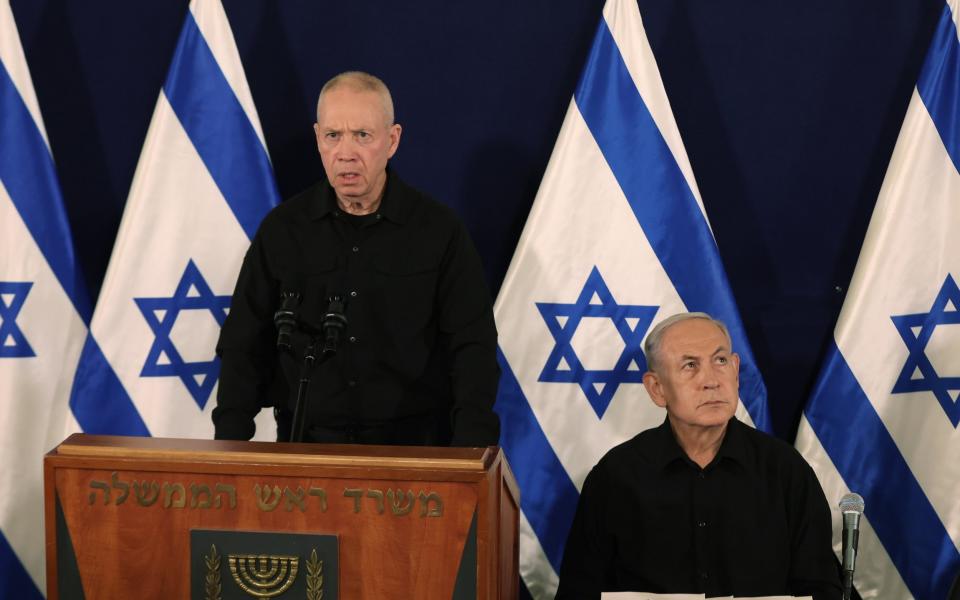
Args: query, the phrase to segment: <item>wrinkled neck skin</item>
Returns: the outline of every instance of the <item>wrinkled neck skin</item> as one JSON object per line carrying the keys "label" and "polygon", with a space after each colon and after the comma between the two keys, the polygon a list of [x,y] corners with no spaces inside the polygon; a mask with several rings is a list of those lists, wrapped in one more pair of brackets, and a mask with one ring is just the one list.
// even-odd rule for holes
{"label": "wrinkled neck skin", "polygon": [[357,197],[353,198],[348,197],[344,198],[336,194],[337,203],[341,210],[352,215],[365,215],[375,213],[379,208],[384,194],[386,181],[386,174],[384,173],[377,192],[366,198]]}
{"label": "wrinkled neck skin", "polygon": [[714,427],[705,427],[691,426],[676,422],[671,418],[669,420],[672,432],[678,444],[691,461],[704,468],[711,463],[716,456],[722,443],[728,426],[728,421]]}

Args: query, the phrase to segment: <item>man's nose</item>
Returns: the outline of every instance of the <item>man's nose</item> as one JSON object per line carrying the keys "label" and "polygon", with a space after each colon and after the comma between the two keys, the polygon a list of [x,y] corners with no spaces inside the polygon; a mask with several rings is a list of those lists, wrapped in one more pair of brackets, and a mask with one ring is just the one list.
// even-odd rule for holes
{"label": "man's nose", "polygon": [[719,374],[712,369],[705,369],[701,371],[701,384],[704,389],[714,389],[720,386],[720,379]]}
{"label": "man's nose", "polygon": [[338,144],[336,150],[336,156],[338,160],[355,160],[357,157],[357,142],[348,136],[341,139]]}

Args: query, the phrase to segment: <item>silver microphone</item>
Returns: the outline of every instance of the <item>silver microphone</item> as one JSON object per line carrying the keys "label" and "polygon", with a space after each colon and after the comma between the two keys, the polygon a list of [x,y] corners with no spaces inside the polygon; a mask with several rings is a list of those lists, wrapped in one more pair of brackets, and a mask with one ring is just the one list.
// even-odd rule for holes
{"label": "silver microphone", "polygon": [[848,493],[841,498],[839,505],[843,517],[842,548],[843,594],[844,600],[849,600],[851,597],[853,578],[857,553],[860,517],[864,509],[864,499],[857,493]]}

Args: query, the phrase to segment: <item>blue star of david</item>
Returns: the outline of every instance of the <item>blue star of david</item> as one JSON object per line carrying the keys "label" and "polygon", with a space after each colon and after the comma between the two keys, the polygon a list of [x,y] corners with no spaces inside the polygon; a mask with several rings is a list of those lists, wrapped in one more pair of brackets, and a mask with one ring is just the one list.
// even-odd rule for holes
{"label": "blue star of david", "polygon": [[[619,386],[625,383],[642,383],[642,377],[646,369],[646,362],[642,352],[641,341],[649,328],[658,310],[659,306],[622,305],[617,303],[596,267],[594,266],[575,303],[535,303],[554,338],[555,344],[538,379],[542,382],[575,383],[579,385],[598,417],[602,418]],[[624,349],[612,369],[591,370],[586,369],[572,346],[571,342],[582,319],[592,317],[609,318],[624,342]],[[627,319],[637,319],[635,326],[631,327]],[[594,296],[599,300],[599,304],[592,303]]]}
{"label": "blue star of david", "polygon": [[[20,328],[17,326],[16,319],[33,284],[32,282],[0,282],[0,358],[28,358],[36,355]],[[3,297],[8,295],[9,301]]]}
{"label": "blue star of david", "polygon": [[[211,361],[188,362],[183,359],[170,337],[174,325],[182,310],[205,310],[210,312],[222,328],[225,321],[231,296],[215,296],[194,263],[190,260],[172,297],[148,298],[133,298],[154,333],[155,337],[140,375],[144,377],[179,377],[199,407],[203,409],[217,381],[219,370],[219,360],[215,355]],[[167,361],[161,365],[160,359],[165,356]]]}
{"label": "blue star of david", "polygon": [[[956,427],[960,424],[960,403],[952,398],[950,392],[960,392],[960,376],[946,377],[937,374],[926,353],[926,347],[937,326],[960,324],[960,289],[949,273],[929,312],[896,316],[891,317],[909,351],[905,364],[893,388],[892,393],[905,393],[923,391],[931,391],[943,408],[952,424]],[[921,377],[913,378],[918,370]],[[952,303],[952,310],[947,310],[947,306]],[[915,335],[914,328],[919,328],[919,332]]]}

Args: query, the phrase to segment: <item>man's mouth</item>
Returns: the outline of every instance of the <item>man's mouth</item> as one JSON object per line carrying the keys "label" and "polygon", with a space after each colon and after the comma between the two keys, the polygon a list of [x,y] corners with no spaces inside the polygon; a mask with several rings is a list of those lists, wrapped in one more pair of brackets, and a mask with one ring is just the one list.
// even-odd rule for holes
{"label": "man's mouth", "polygon": [[711,400],[701,403],[700,406],[702,408],[708,408],[725,405],[727,403],[722,400]]}

